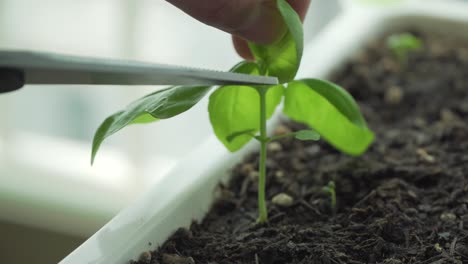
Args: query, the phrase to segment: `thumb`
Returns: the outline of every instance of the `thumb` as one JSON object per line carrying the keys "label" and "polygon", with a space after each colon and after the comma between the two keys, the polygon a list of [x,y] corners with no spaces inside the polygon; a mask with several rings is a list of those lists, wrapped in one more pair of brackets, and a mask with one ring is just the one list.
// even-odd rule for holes
{"label": "thumb", "polygon": [[218,28],[231,34],[239,36],[250,41],[262,44],[267,44],[272,42],[283,35],[285,31],[285,26],[276,7],[275,0],[166,0],[195,18],[207,24]]}
{"label": "thumb", "polygon": [[[249,47],[245,39],[235,35],[232,36],[234,47],[238,54],[245,59],[249,60],[253,60],[254,59]],[[308,8],[310,4],[310,0],[288,0],[288,2],[291,6],[298,14],[302,22],[303,21],[304,21]]]}

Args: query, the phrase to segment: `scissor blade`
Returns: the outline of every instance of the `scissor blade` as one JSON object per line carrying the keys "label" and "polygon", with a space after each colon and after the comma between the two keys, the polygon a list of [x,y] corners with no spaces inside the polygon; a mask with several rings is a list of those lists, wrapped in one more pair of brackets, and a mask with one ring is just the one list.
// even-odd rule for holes
{"label": "scissor blade", "polygon": [[226,85],[230,84],[245,85],[271,85],[278,84],[277,78],[208,70],[131,61],[104,59],[90,58],[38,52],[8,51],[0,51],[0,69],[18,70],[23,72],[25,84],[85,84],[94,85],[98,84],[117,85]]}

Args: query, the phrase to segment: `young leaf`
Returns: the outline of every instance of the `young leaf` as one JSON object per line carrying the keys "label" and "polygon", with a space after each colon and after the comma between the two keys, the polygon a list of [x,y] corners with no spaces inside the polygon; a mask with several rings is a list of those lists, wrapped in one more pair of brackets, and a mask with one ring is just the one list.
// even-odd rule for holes
{"label": "young leaf", "polygon": [[[238,150],[253,138],[253,134],[260,130],[260,108],[259,95],[254,87],[244,86],[222,86],[210,95],[209,103],[208,107],[210,120],[215,134],[221,142],[225,145],[227,149],[233,152]],[[277,85],[268,89],[266,96],[267,118],[271,117],[276,107],[280,103],[283,93],[283,86]],[[230,71],[241,73],[253,74],[258,75],[259,73],[257,64],[252,62],[241,62]],[[251,133],[242,133],[240,132],[251,131]],[[237,133],[237,136],[233,137],[231,136]],[[230,141],[227,137],[232,137]]]}
{"label": "young leaf", "polygon": [[285,93],[285,100],[284,113],[292,119],[299,122],[305,123],[315,130],[327,141],[339,150],[351,155],[358,155],[365,151],[373,140],[374,136],[372,132],[368,129],[366,124],[355,101],[345,90],[338,86],[326,81],[314,79],[306,79],[304,80],[291,82],[288,86]]}
{"label": "young leaf", "polygon": [[298,15],[292,7],[284,0],[277,0],[277,7],[285,22],[287,30],[285,35],[275,43],[268,45],[261,45],[253,43],[249,43],[249,46],[256,60],[259,64],[261,68],[267,71],[261,73],[271,76],[277,76],[281,84],[293,80],[299,67],[302,56],[303,48],[303,33],[302,24]]}
{"label": "young leaf", "polygon": [[306,141],[310,140],[317,141],[320,139],[320,133],[319,135],[316,131],[310,130],[301,130],[294,133],[296,139],[303,140],[301,141]]}
{"label": "young leaf", "polygon": [[201,86],[176,86],[163,90],[157,91],[139,99],[132,103],[124,110],[116,113],[106,119],[97,130],[94,136],[92,148],[91,163],[93,163],[98,150],[103,140],[126,126],[133,124],[139,124],[151,122],[172,117],[188,110],[201,100],[204,95],[209,91],[211,87]]}

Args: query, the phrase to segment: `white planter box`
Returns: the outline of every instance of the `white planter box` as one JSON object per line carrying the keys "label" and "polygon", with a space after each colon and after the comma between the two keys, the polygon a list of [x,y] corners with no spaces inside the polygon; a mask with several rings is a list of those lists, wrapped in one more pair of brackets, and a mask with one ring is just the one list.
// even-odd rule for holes
{"label": "white planter box", "polygon": [[[100,263],[125,264],[131,259],[137,259],[142,252],[155,249],[161,244],[179,227],[188,227],[192,220],[201,220],[213,202],[215,185],[226,176],[229,169],[257,146],[253,143],[238,153],[229,154],[213,135],[197,150],[193,153],[159,183],[141,197],[132,205],[120,213],[94,235],[61,262],[65,264]],[[351,8],[346,10],[306,47],[299,77],[320,77],[324,78],[341,65],[358,49],[364,45],[369,39],[387,30],[408,26],[453,34],[468,37],[468,5],[464,3],[441,1],[424,2],[412,1],[402,5],[367,8]]]}

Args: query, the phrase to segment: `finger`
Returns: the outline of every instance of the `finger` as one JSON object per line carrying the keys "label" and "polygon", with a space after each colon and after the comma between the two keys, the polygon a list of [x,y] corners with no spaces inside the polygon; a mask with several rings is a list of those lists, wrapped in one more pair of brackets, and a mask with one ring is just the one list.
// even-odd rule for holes
{"label": "finger", "polygon": [[236,36],[232,36],[232,40],[236,51],[240,56],[246,60],[254,60],[253,54],[252,53],[249,48],[247,43],[246,40]]}
{"label": "finger", "polygon": [[301,19],[303,22],[307,13],[308,8],[310,4],[310,0],[288,0],[288,2],[291,6],[298,14]]}
{"label": "finger", "polygon": [[[232,38],[235,50],[241,57],[247,60],[254,60],[254,59],[253,55],[248,46],[247,42],[243,38],[233,35]],[[308,8],[310,5],[310,0],[290,0],[288,1],[292,7],[298,14],[302,22],[303,21],[304,21]]]}
{"label": "finger", "polygon": [[284,34],[285,27],[273,0],[166,0],[195,18],[205,23],[223,30],[232,34],[237,35],[254,42],[262,44],[267,44],[273,42]]}

